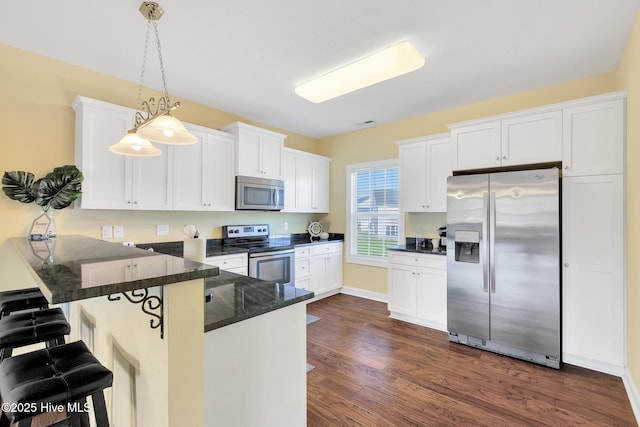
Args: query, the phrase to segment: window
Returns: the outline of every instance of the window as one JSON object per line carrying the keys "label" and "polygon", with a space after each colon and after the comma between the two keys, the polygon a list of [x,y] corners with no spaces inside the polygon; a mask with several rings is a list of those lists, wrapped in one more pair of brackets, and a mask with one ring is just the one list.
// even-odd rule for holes
{"label": "window", "polygon": [[387,247],[399,245],[399,236],[403,234],[403,217],[399,210],[399,169],[397,160],[389,161],[347,165],[347,248],[347,262],[378,266],[386,265]]}

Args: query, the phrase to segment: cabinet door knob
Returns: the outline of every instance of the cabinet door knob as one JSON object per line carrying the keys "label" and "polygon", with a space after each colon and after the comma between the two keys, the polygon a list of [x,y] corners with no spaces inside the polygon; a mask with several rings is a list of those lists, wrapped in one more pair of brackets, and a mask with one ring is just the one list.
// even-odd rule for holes
{"label": "cabinet door knob", "polygon": [[130,199],[129,201],[128,199],[127,204],[131,204],[132,203]]}
{"label": "cabinet door knob", "polygon": [[497,160],[499,161],[500,160],[500,156],[497,156],[496,159]]}
{"label": "cabinet door knob", "polygon": [[568,263],[564,263],[564,267],[568,267],[571,265]]}
{"label": "cabinet door knob", "polygon": [[564,168],[565,170],[569,169],[569,165],[565,165]]}
{"label": "cabinet door knob", "polygon": [[507,159],[507,156],[506,155],[501,158],[505,160]]}

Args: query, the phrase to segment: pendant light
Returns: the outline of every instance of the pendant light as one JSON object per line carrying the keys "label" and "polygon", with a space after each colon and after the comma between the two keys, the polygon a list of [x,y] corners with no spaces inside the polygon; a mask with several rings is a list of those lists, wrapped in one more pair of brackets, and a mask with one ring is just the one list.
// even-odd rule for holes
{"label": "pendant light", "polygon": [[[141,110],[135,113],[135,127],[129,131],[118,143],[109,147],[110,152],[128,156],[156,156],[163,152],[153,145],[150,141],[163,144],[182,145],[196,144],[197,138],[189,132],[180,121],[171,115],[171,111],[181,106],[179,102],[172,104],[168,92],[157,24],[164,12],[157,2],[143,2],[139,9],[141,13],[147,20],[147,28],[143,61],[138,94],[138,105]],[[158,55],[164,90],[164,96],[157,100],[152,97],[145,101],[141,101],[146,60],[151,26],[154,28]]]}

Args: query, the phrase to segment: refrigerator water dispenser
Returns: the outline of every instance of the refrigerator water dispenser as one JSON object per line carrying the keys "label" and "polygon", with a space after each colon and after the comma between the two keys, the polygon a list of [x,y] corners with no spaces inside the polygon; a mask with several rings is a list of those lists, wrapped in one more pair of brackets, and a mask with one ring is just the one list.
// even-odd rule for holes
{"label": "refrigerator water dispenser", "polygon": [[474,263],[479,263],[479,251],[480,237],[479,232],[459,230],[455,232],[455,261],[459,262]]}

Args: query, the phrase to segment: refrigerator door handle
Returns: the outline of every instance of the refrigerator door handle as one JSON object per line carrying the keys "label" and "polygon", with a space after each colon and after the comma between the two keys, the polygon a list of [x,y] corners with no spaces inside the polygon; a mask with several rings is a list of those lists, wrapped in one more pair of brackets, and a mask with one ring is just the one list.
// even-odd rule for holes
{"label": "refrigerator door handle", "polygon": [[482,247],[483,279],[483,292],[489,292],[489,248],[488,233],[489,211],[489,195],[486,191],[483,195],[483,209],[482,232]]}
{"label": "refrigerator door handle", "polygon": [[496,294],[496,281],[495,266],[496,262],[495,251],[495,240],[496,218],[496,193],[491,191],[490,195],[489,210],[490,221],[489,219],[489,257],[490,261],[489,265],[490,275],[490,292]]}

